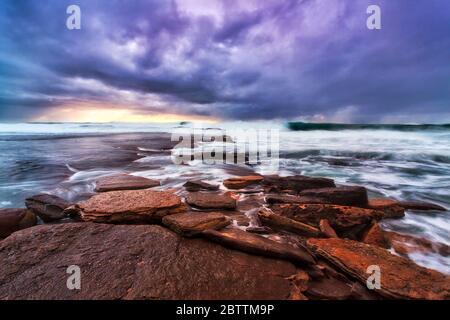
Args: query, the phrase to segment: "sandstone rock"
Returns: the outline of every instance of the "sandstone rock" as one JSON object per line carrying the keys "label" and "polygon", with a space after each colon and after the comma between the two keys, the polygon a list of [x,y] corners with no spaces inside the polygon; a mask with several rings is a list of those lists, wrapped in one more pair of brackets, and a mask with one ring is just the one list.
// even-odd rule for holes
{"label": "sandstone rock", "polygon": [[32,211],[37,215],[45,222],[49,222],[59,220],[65,217],[64,210],[72,204],[54,195],[44,194],[39,194],[26,199],[25,201],[26,207]]}
{"label": "sandstone rock", "polygon": [[[166,191],[138,190],[127,190],[125,191],[116,191],[106,192],[95,195],[89,199],[78,204],[75,207],[84,221],[111,223],[137,223],[157,221],[161,219],[165,215],[183,212],[187,209],[181,204],[181,199],[173,193]],[[74,208],[68,207],[65,212],[71,212]]]}
{"label": "sandstone rock", "polygon": [[276,213],[294,220],[319,228],[320,222],[323,219],[327,219],[332,228],[339,234],[354,236],[371,224],[372,220],[378,220],[382,218],[383,214],[382,212],[370,209],[366,209],[355,207],[321,204],[282,204],[271,206],[272,210]]}
{"label": "sandstone rock", "polygon": [[264,177],[255,175],[256,176],[244,176],[233,178],[228,179],[223,182],[224,186],[228,188],[229,189],[241,189],[254,184],[261,182],[263,178]]}
{"label": "sandstone rock", "polygon": [[382,248],[390,248],[390,246],[384,232],[378,223],[374,222],[364,234],[361,240],[363,242],[367,244],[378,246]]}
{"label": "sandstone rock", "polygon": [[432,203],[420,201],[400,201],[398,202],[400,206],[407,210],[430,211],[447,211],[447,209],[441,206]]}
{"label": "sandstone rock", "polygon": [[96,183],[96,192],[103,192],[123,190],[130,190],[145,189],[155,187],[160,185],[160,182],[155,180],[149,179],[142,177],[125,174],[119,174],[117,175],[109,176],[99,179]]}
{"label": "sandstone rock", "polygon": [[381,273],[381,289],[375,289],[376,292],[384,297],[398,299],[446,299],[450,298],[450,277],[435,271],[421,267],[406,259],[391,254],[386,250],[379,247],[361,243],[356,241],[340,239],[309,239],[307,242],[308,246],[317,254],[329,261],[350,276],[357,279],[365,284],[370,274],[366,272],[369,266],[376,265],[380,267]]}
{"label": "sandstone rock", "polygon": [[223,194],[200,192],[194,193],[189,193],[186,198],[186,202],[190,205],[198,208],[207,209],[225,209],[232,210],[236,208],[236,200],[228,194]]}
{"label": "sandstone rock", "polygon": [[322,277],[309,282],[307,291],[305,293],[309,298],[329,300],[344,300],[349,299],[352,295],[352,286],[347,283],[334,278]]}
{"label": "sandstone rock", "polygon": [[265,238],[261,236],[250,233],[237,229],[224,229],[220,231],[212,230],[207,230],[203,232],[204,237],[224,245],[241,251],[264,256],[289,260],[304,265],[310,265],[315,263],[315,260],[307,250],[293,247],[288,245],[281,244]]}
{"label": "sandstone rock", "polygon": [[199,180],[188,180],[184,185],[185,189],[191,192],[194,192],[202,190],[206,190],[215,191],[219,189],[219,185],[215,185]]}
{"label": "sandstone rock", "polygon": [[0,209],[0,238],[5,238],[16,231],[34,226],[37,222],[35,214],[29,210],[25,209]]}
{"label": "sandstone rock", "polygon": [[[290,262],[251,255],[228,249],[203,239],[184,238],[162,227],[153,225],[121,225],[86,223],[67,223],[56,225],[42,225],[17,232],[0,243],[0,299],[106,299],[110,300],[123,299],[221,299],[286,299],[291,295],[292,285],[288,278],[300,271]],[[81,290],[68,290],[66,286],[68,275],[66,271],[69,265],[78,265],[81,270]]]}
{"label": "sandstone rock", "polygon": [[247,232],[259,234],[265,234],[272,233],[272,230],[270,228],[263,226],[250,226],[252,227],[248,227],[244,230]]}
{"label": "sandstone rock", "polygon": [[404,217],[405,213],[405,209],[401,206],[400,206],[398,201],[389,199],[370,199],[368,203],[368,208],[370,208],[376,210],[383,211],[384,213],[384,218],[400,218]]}
{"label": "sandstone rock", "polygon": [[322,188],[335,187],[334,181],[332,179],[317,177],[310,177],[299,175],[294,176],[282,177],[275,175],[270,175],[268,176],[264,176],[263,184],[267,192],[292,192],[297,193],[304,190]]}
{"label": "sandstone rock", "polygon": [[308,237],[320,237],[320,231],[316,228],[309,225],[289,218],[281,215],[274,214],[268,210],[263,209],[258,212],[258,217],[261,222],[265,225],[269,226],[274,229],[287,231]]}
{"label": "sandstone rock", "polygon": [[300,272],[288,278],[292,283],[294,287],[294,288],[291,292],[291,296],[288,298],[291,300],[308,300],[308,298],[302,293],[308,289],[308,283],[310,279],[309,275],[305,272],[304,271],[300,271]]}
{"label": "sandstone rock", "polygon": [[269,204],[278,204],[282,203],[291,204],[329,204],[327,201],[322,198],[309,197],[303,196],[298,196],[287,194],[270,194],[265,197],[265,201]]}
{"label": "sandstone rock", "polygon": [[205,230],[210,229],[220,229],[230,224],[231,220],[224,215],[220,213],[216,212],[185,212],[187,213],[182,213],[165,216],[162,220],[163,224],[172,230],[182,235],[187,236],[192,236],[197,234]]}
{"label": "sandstone rock", "polygon": [[338,236],[333,228],[332,228],[327,219],[321,219],[319,223],[319,228],[322,233],[328,238],[338,238]]}
{"label": "sandstone rock", "polygon": [[368,200],[367,191],[364,187],[354,186],[345,186],[347,187],[327,188],[315,189],[303,191],[300,194],[300,196],[305,196],[324,199],[325,203],[330,203],[338,205],[352,206],[359,207],[368,207]]}
{"label": "sandstone rock", "polygon": [[446,257],[450,257],[450,247],[443,243],[431,241],[427,239],[404,234],[400,234],[395,232],[390,231],[386,231],[385,234],[389,247],[393,248],[397,254],[407,257],[411,254],[419,252],[425,254],[437,254]]}

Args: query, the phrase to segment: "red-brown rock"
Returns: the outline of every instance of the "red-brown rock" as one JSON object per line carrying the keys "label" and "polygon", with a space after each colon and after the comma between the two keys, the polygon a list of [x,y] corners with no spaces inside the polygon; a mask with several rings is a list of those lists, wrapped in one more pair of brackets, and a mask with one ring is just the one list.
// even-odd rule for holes
{"label": "red-brown rock", "polygon": [[[286,261],[261,257],[231,250],[203,239],[184,238],[162,227],[153,225],[120,225],[89,223],[68,223],[55,225],[42,225],[17,232],[0,243],[0,299],[106,299],[110,300],[123,299],[224,299],[287,299],[291,295],[292,283],[287,279],[299,271],[294,265]],[[81,270],[81,290],[69,290],[66,285],[68,277],[66,270],[69,265],[78,265]]]}
{"label": "red-brown rock", "polygon": [[360,207],[364,208],[368,206],[368,200],[367,191],[364,187],[356,186],[346,186],[344,187],[330,188],[326,188],[307,190],[300,192],[299,196],[315,197],[313,198],[323,199],[324,203],[329,203],[339,205]]}
{"label": "red-brown rock", "polygon": [[37,222],[35,214],[29,210],[25,209],[0,209],[0,238],[4,238],[8,236],[16,231],[34,226]]}
{"label": "red-brown rock", "polygon": [[399,205],[403,207],[404,209],[408,210],[429,211],[447,211],[447,209],[439,205],[432,203],[421,201],[398,201]]}
{"label": "red-brown rock", "polygon": [[286,192],[297,193],[309,189],[326,188],[330,188],[335,187],[335,183],[332,179],[317,177],[311,177],[299,175],[294,176],[282,177],[275,175],[264,176],[263,184],[267,192]]}
{"label": "red-brown rock", "polygon": [[450,257],[450,247],[443,243],[431,241],[427,239],[404,234],[402,234],[390,231],[386,231],[385,234],[389,247],[393,248],[397,254],[407,257],[411,254],[415,253],[430,254],[437,254],[446,257]]}
{"label": "red-brown rock", "polygon": [[367,244],[378,246],[382,248],[390,248],[388,241],[384,232],[378,223],[374,222],[363,235],[361,241]]}
{"label": "red-brown rock", "polygon": [[327,219],[332,228],[339,234],[354,236],[369,226],[373,220],[378,220],[382,218],[383,213],[375,210],[356,207],[343,206],[323,204],[283,204],[279,205],[275,205],[271,207],[274,212],[278,214],[303,223],[319,228],[320,221],[323,219]]}
{"label": "red-brown rock", "polygon": [[251,185],[257,184],[263,180],[263,178],[264,177],[255,175],[256,176],[242,176],[228,179],[223,182],[224,186],[228,188],[229,189],[241,189]]}
{"label": "red-brown rock", "polygon": [[200,233],[205,230],[212,229],[220,229],[230,224],[232,220],[222,214],[218,212],[187,212],[185,213],[174,214],[166,216],[162,219],[162,223],[169,228],[174,231],[182,235],[187,236],[192,236]]}
{"label": "red-brown rock", "polygon": [[289,194],[270,194],[265,197],[265,201],[269,204],[283,204],[281,203],[288,204],[331,204],[327,202],[323,198],[319,198],[302,196],[297,196]]}
{"label": "red-brown rock", "polygon": [[258,217],[262,224],[266,225],[276,230],[288,231],[294,233],[307,237],[318,237],[321,235],[320,231],[316,228],[307,224],[297,221],[281,215],[275,214],[265,209],[263,209],[258,211]]}
{"label": "red-brown rock", "polygon": [[232,210],[236,208],[236,201],[231,195],[227,194],[210,193],[202,192],[197,192],[193,193],[189,193],[186,198],[186,202],[191,206],[203,209],[219,209]]}
{"label": "red-brown rock", "polygon": [[219,189],[219,185],[213,184],[208,183],[200,180],[189,180],[183,185],[186,189],[188,191],[192,192],[196,192],[202,190],[206,190],[215,191]]}
{"label": "red-brown rock", "polygon": [[86,201],[81,202],[73,207],[66,208],[66,212],[72,213],[76,210],[83,221],[110,223],[137,223],[158,221],[165,215],[183,212],[187,210],[179,197],[168,191],[138,190],[128,190],[124,191],[114,191],[97,194]]}
{"label": "red-brown rock", "polygon": [[54,195],[46,194],[40,194],[27,198],[25,201],[26,207],[32,211],[37,215],[45,222],[50,222],[54,221],[59,220],[65,217],[64,210],[71,205],[70,203],[61,198]]}
{"label": "red-brown rock", "polygon": [[333,228],[332,228],[327,219],[321,219],[319,223],[319,228],[322,233],[328,238],[338,238],[338,236]]}
{"label": "red-brown rock", "polygon": [[368,205],[369,208],[376,210],[383,211],[384,213],[384,218],[388,219],[391,218],[401,218],[405,216],[405,209],[401,206],[400,205],[398,201],[390,199],[370,199]]}
{"label": "red-brown rock", "polygon": [[96,182],[95,192],[103,192],[123,190],[132,190],[145,189],[155,187],[160,185],[160,181],[144,178],[144,177],[128,175],[129,174],[120,174],[116,175],[104,177],[100,179]]}
{"label": "red-brown rock", "polygon": [[309,239],[307,242],[308,246],[317,254],[329,261],[351,277],[359,280],[364,285],[370,275],[367,271],[368,267],[374,265],[379,266],[381,273],[381,289],[375,289],[374,291],[383,296],[388,298],[401,299],[450,299],[450,277],[433,270],[427,269],[419,266],[407,259],[390,254],[387,250],[374,246],[350,240],[330,238],[331,239]]}

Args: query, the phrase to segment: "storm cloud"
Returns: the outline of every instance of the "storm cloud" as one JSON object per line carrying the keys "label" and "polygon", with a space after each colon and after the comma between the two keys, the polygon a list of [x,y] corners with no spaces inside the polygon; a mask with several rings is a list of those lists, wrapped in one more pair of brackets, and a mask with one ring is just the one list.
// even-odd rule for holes
{"label": "storm cloud", "polygon": [[[3,0],[0,5],[0,120],[28,120],[65,105],[85,105],[90,103],[110,109],[119,104],[142,114],[165,113],[206,116],[227,120],[290,119],[349,122],[450,122],[450,2],[441,0],[293,0],[247,1],[229,0],[100,0],[51,0],[43,1],[21,0]],[[382,30],[370,30],[366,28],[367,8],[371,4],[380,5],[382,14]],[[66,9],[72,3],[81,7],[81,30],[67,30],[66,25]]]}

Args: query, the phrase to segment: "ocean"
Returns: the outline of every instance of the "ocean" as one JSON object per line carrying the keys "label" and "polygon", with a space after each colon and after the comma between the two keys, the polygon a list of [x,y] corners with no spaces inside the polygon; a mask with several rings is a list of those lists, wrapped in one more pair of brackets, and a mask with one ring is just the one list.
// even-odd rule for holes
{"label": "ocean", "polygon": [[[182,125],[176,123],[154,124],[98,123],[2,123],[0,127],[0,208],[23,207],[25,198],[41,192],[52,193],[71,201],[85,199],[92,195],[95,181],[100,177],[114,173],[124,172],[160,180],[165,188],[179,188],[188,179],[196,178],[214,182],[219,182],[238,173],[253,172],[264,174],[272,173],[265,163],[249,166],[209,165],[198,162],[189,166],[174,165],[171,155],[170,133],[175,129],[188,129],[195,125],[187,123]],[[426,200],[450,209],[450,126],[423,126],[325,125],[274,122],[234,123],[208,124],[207,128],[224,128],[232,132],[237,128],[269,128],[279,130],[279,175],[299,174],[334,178],[338,184],[363,185],[368,189],[371,196],[410,200]],[[383,222],[383,228],[450,245],[450,212],[428,213],[408,211],[405,218],[398,220],[387,220]],[[450,257],[434,254],[417,253],[410,257],[419,264],[450,274]]]}

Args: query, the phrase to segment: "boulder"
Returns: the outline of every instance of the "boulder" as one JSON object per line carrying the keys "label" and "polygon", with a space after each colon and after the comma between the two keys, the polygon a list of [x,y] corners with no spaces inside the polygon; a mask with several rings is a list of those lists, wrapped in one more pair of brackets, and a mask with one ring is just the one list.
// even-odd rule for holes
{"label": "boulder", "polygon": [[123,190],[132,190],[145,189],[160,186],[160,182],[156,180],[149,179],[142,177],[138,176],[134,176],[126,174],[120,174],[116,175],[100,178],[96,183],[95,192],[103,192]]}
{"label": "boulder", "polygon": [[199,180],[189,180],[183,185],[186,189],[187,191],[192,192],[196,192],[202,190],[206,190],[215,191],[219,189],[219,185],[212,184]]}
{"label": "boulder", "polygon": [[169,228],[174,231],[182,235],[187,236],[192,236],[200,233],[205,230],[210,229],[220,229],[230,224],[232,220],[222,214],[218,212],[187,212],[185,213],[174,214],[166,216],[162,219],[162,223]]}
{"label": "boulder", "polygon": [[252,227],[248,227],[244,230],[247,232],[259,234],[268,234],[273,232],[271,228],[264,226],[250,226]]}
{"label": "boulder", "polygon": [[329,188],[335,187],[335,183],[332,179],[317,177],[311,177],[299,175],[294,176],[282,177],[275,175],[264,176],[264,179],[262,183],[266,190],[266,192],[286,192],[297,193],[309,189],[326,188],[331,187]]}
{"label": "boulder", "polygon": [[319,223],[319,228],[323,235],[328,238],[338,238],[338,236],[333,228],[332,228],[327,219],[321,219]]}
{"label": "boulder", "polygon": [[34,226],[37,222],[36,215],[32,211],[25,209],[0,209],[0,238],[5,238],[7,237],[16,231]]}
{"label": "boulder", "polygon": [[398,201],[390,199],[370,199],[368,203],[368,208],[370,208],[376,210],[383,211],[384,213],[384,218],[388,219],[391,218],[401,218],[405,216],[405,209],[401,206],[400,206]]}
{"label": "boulder", "polygon": [[250,233],[237,229],[228,228],[220,231],[212,230],[207,230],[202,233],[206,238],[219,243],[225,246],[230,247],[245,252],[269,257],[283,259],[304,265],[310,265],[315,263],[313,256],[306,250],[302,248],[297,248],[289,245],[283,244],[270,240],[258,235]]}
{"label": "boulder", "polygon": [[189,193],[186,198],[186,202],[191,206],[203,209],[221,209],[232,210],[236,208],[236,201],[233,197],[228,194],[209,193],[203,192],[198,192],[194,193]]}
{"label": "boulder", "polygon": [[65,217],[64,210],[71,205],[70,203],[61,198],[54,195],[46,194],[39,194],[26,199],[25,202],[27,208],[32,211],[38,216],[45,222],[50,222],[54,221],[59,220]]}
{"label": "boulder", "polygon": [[309,239],[307,242],[309,248],[313,250],[316,254],[329,261],[349,276],[358,280],[365,285],[368,278],[372,274],[367,272],[369,266],[379,266],[381,273],[381,288],[373,290],[386,298],[401,299],[450,299],[450,277],[433,270],[427,269],[419,266],[407,259],[390,254],[387,250],[374,246],[346,239],[341,239],[331,238],[329,239]]}
{"label": "boulder", "polygon": [[258,217],[262,224],[266,225],[272,228],[272,229],[286,231],[301,235],[307,237],[319,237],[321,233],[318,229],[309,225],[289,218],[281,215],[275,214],[265,209],[263,209],[258,211]]}
{"label": "boulder", "polygon": [[421,201],[399,201],[398,204],[406,210],[430,211],[447,211],[447,209],[439,205],[432,203]]}
{"label": "boulder", "polygon": [[324,203],[330,203],[338,205],[352,206],[359,207],[368,207],[368,200],[367,191],[364,187],[356,186],[344,186],[346,187],[328,188],[324,188],[308,190],[300,192],[299,196],[305,196],[323,199]]}
{"label": "boulder", "polygon": [[278,214],[303,223],[319,228],[321,219],[327,219],[332,228],[339,234],[350,236],[356,236],[361,231],[366,229],[371,224],[372,220],[377,220],[382,219],[383,213],[375,210],[356,207],[343,206],[323,204],[280,204],[271,207],[274,212]]}
{"label": "boulder", "polygon": [[167,191],[139,190],[127,190],[125,191],[114,191],[97,194],[91,198],[65,210],[66,212],[71,213],[77,211],[83,221],[99,222],[106,223],[138,223],[158,221],[165,215],[178,213],[186,211],[186,207],[181,203],[181,199],[176,195],[171,192]]}
{"label": "boulder", "polygon": [[[17,232],[0,243],[0,299],[61,299],[65,300],[84,299],[130,300],[137,299],[227,300],[232,299],[286,299],[291,295],[292,285],[288,278],[300,271],[294,265],[286,261],[262,257],[231,250],[203,239],[184,238],[165,228],[154,225],[120,225],[89,223],[66,223],[55,225],[42,225]],[[81,273],[81,290],[69,290],[66,285],[68,279],[67,268],[72,265],[79,265]]]}
{"label": "boulder", "polygon": [[264,177],[255,175],[253,176],[242,176],[228,179],[223,182],[224,186],[228,188],[229,189],[241,189],[251,185],[256,184],[262,181]]}
{"label": "boulder", "polygon": [[384,232],[384,231],[377,222],[374,222],[363,235],[361,239],[361,241],[367,244],[373,245],[388,249],[390,246],[388,242],[388,240]]}

